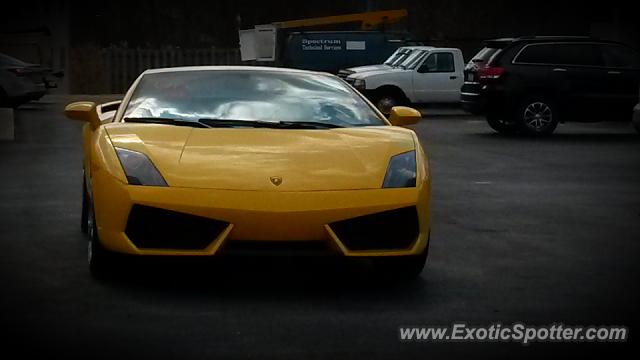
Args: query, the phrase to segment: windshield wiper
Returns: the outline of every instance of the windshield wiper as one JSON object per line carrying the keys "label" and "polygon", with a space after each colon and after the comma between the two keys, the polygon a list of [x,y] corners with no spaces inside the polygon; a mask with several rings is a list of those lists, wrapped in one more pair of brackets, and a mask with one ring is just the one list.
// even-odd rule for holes
{"label": "windshield wiper", "polygon": [[286,129],[315,129],[340,128],[341,126],[329,123],[308,121],[271,121],[249,120],[218,119],[209,118],[204,118],[199,120],[199,122],[208,126],[209,127],[246,127],[263,128]]}
{"label": "windshield wiper", "polygon": [[244,120],[225,119],[207,118],[200,118],[198,122],[212,128],[222,128],[245,127],[272,127],[271,122],[262,121]]}
{"label": "windshield wiper", "polygon": [[156,124],[172,125],[179,126],[185,126],[201,128],[208,128],[207,124],[199,122],[180,119],[174,118],[146,117],[124,117],[125,122],[145,123]]}
{"label": "windshield wiper", "polygon": [[315,129],[322,128],[342,128],[343,126],[338,125],[330,123],[310,121],[280,121],[277,123],[280,127],[285,128],[317,128]]}

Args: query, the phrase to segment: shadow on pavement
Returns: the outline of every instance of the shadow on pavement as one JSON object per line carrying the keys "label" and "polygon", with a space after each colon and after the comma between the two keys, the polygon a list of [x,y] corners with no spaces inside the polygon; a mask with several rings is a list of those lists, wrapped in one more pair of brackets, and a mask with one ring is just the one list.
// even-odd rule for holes
{"label": "shadow on pavement", "polygon": [[123,257],[115,266],[115,271],[94,279],[102,285],[117,290],[149,292],[164,296],[171,294],[179,294],[186,297],[207,295],[213,297],[220,296],[246,298],[278,298],[284,296],[309,296],[307,297],[346,295],[350,294],[359,296],[375,294],[380,295],[387,293],[397,299],[403,297],[403,293],[415,295],[416,291],[420,289],[426,290],[426,281],[421,277],[413,279],[397,279],[374,272],[373,268],[367,260],[326,257],[272,257],[169,258],[163,257],[145,258]]}

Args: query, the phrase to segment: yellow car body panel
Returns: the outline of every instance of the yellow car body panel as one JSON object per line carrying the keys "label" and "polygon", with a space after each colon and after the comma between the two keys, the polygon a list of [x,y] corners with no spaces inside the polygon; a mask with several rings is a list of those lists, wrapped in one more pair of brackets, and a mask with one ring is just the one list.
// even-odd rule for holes
{"label": "yellow car body panel", "polygon": [[[215,255],[225,243],[245,241],[324,241],[340,256],[385,256],[416,255],[422,253],[428,245],[430,225],[430,178],[426,154],[412,130],[390,125],[312,130],[249,128],[202,128],[121,122],[123,106],[112,122],[106,122],[94,129],[88,123],[83,130],[84,167],[87,191],[92,199],[99,238],[104,248],[115,252],[138,255]],[[134,205],[142,205],[227,222],[228,226],[203,249],[137,248],[125,232],[130,211]],[[394,249],[349,250],[330,225],[339,221],[407,207],[416,207],[420,233],[410,246]],[[143,153],[150,159],[167,183],[167,187],[130,185],[114,148],[128,149]],[[394,156],[412,150],[416,152],[416,187],[382,188],[389,161]],[[123,101],[131,97],[131,89]]]}
{"label": "yellow car body panel", "polygon": [[[407,255],[420,253],[425,247],[428,239],[429,219],[429,207],[427,191],[418,199],[416,189],[391,189],[297,192],[268,192],[137,186],[127,185],[102,172],[93,179],[96,217],[100,239],[107,249],[124,253],[144,255],[213,255],[224,241],[325,241],[336,246],[342,254],[350,256]],[[225,221],[233,226],[203,250],[139,249],[130,241],[125,233],[128,213],[134,203]],[[400,250],[362,251],[348,251],[327,227],[330,223],[363,215],[418,204],[421,233],[411,248]]]}
{"label": "yellow car body panel", "polygon": [[[162,125],[117,123],[105,126],[113,146],[137,151],[146,154],[158,169],[170,186],[199,188],[268,191],[307,191],[363,189],[380,189],[387,167],[386,159],[390,156],[412,150],[416,147],[410,130],[397,127],[344,128],[325,130],[290,130],[257,128],[239,129],[210,129],[179,127]],[[275,186],[269,181],[272,176],[282,177],[282,185]]]}

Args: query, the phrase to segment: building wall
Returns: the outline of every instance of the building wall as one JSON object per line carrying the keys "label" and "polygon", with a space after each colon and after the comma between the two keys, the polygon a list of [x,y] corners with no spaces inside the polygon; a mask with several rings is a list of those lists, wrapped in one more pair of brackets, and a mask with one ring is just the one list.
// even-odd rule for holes
{"label": "building wall", "polygon": [[409,1],[408,8],[410,15],[409,30],[417,37],[435,45],[447,45],[461,48],[466,58],[470,58],[481,48],[483,39],[532,35],[586,35],[624,42],[637,48],[640,42],[640,22],[632,2],[615,0],[607,2],[606,6],[600,3],[581,1],[517,1],[495,0],[489,2],[483,1],[445,0],[429,0],[425,1]]}

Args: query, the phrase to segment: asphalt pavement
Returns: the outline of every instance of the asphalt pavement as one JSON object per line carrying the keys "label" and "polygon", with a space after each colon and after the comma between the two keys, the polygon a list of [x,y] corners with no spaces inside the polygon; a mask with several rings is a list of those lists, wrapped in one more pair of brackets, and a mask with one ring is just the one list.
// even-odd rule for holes
{"label": "asphalt pavement", "polygon": [[[14,142],[0,142],[0,275],[3,290],[0,299],[3,352],[15,351],[22,356],[40,354],[53,358],[270,358],[468,358],[517,358],[563,352],[615,355],[633,349],[639,300],[640,251],[640,137],[628,123],[562,124],[553,136],[543,139],[507,137],[496,134],[480,119],[472,116],[427,116],[415,127],[429,155],[433,182],[433,225],[429,262],[420,279],[401,284],[374,276],[368,263],[338,259],[250,258],[219,262],[172,259],[124,263],[112,278],[93,280],[86,266],[86,240],[79,230],[81,199],[81,124],[63,118],[63,102],[50,99],[24,106],[16,112]],[[630,344],[535,344],[399,342],[399,326],[449,325],[456,320],[476,325],[519,322],[535,325],[562,323],[573,325],[629,325]]]}

